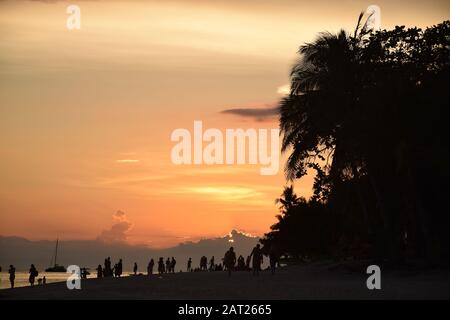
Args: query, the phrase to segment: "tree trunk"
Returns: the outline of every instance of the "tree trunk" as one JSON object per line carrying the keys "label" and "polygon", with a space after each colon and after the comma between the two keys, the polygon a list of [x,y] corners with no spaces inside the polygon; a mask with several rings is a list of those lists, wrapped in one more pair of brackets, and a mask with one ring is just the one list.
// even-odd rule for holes
{"label": "tree trunk", "polygon": [[385,193],[378,180],[373,173],[369,175],[370,182],[375,194],[377,201],[377,203],[383,223],[384,235],[384,247],[388,249],[386,249],[389,260],[396,262],[400,260],[400,253],[394,232],[393,225],[393,216],[387,205],[387,201]]}

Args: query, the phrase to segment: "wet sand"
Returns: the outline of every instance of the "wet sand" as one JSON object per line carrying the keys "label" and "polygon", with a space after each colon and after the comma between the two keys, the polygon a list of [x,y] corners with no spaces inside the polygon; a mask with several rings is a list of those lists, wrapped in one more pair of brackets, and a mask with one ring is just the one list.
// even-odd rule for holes
{"label": "wet sand", "polygon": [[366,286],[367,275],[363,272],[351,272],[337,268],[332,268],[328,263],[316,263],[304,266],[293,266],[281,268],[274,277],[267,271],[263,271],[259,277],[252,276],[250,272],[234,272],[230,278],[225,272],[204,272],[171,274],[160,276],[126,276],[119,279],[111,278],[81,280],[81,290],[68,290],[65,282],[48,284],[39,286],[0,290],[0,299],[183,299],[291,299],[450,299],[450,277],[446,271],[429,271],[425,273],[397,272],[382,272],[381,281],[381,290],[368,290]]}

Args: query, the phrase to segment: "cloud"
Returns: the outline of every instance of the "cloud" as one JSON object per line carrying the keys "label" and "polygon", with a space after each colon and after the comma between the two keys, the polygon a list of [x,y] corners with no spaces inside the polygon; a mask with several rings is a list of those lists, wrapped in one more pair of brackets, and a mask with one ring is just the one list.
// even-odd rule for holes
{"label": "cloud", "polygon": [[106,243],[122,243],[126,242],[127,238],[127,233],[132,227],[132,223],[128,219],[125,213],[119,210],[112,216],[114,222],[110,229],[104,230],[102,232],[97,238],[99,240]]}
{"label": "cloud", "polygon": [[137,159],[119,159],[115,161],[118,163],[136,163],[140,161]]}
{"label": "cloud", "polygon": [[232,187],[218,186],[216,187],[210,186],[206,187],[192,187],[186,188],[186,191],[189,192],[201,194],[208,196],[212,196],[218,199],[223,200],[232,200],[230,201],[244,199],[261,196],[262,194],[256,190],[252,188],[244,187]]}
{"label": "cloud", "polygon": [[291,88],[290,84],[284,84],[286,85],[279,86],[277,89],[277,93],[283,95],[288,95],[290,93],[291,89]]}
{"label": "cloud", "polygon": [[273,104],[266,104],[263,108],[259,107],[258,108],[246,107],[237,107],[229,109],[222,110],[220,113],[233,115],[241,117],[252,118],[257,121],[262,121],[275,118],[279,115],[279,110],[278,106],[274,106]]}

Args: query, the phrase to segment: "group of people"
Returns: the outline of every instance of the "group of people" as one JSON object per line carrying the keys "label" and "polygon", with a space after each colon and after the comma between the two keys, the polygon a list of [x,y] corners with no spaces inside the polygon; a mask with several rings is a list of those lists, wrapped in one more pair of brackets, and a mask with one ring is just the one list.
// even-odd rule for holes
{"label": "group of people", "polygon": [[250,270],[250,261],[252,261],[252,265],[251,270],[253,271],[253,275],[258,275],[261,270],[261,266],[263,261],[263,256],[262,251],[259,244],[252,250],[250,255],[248,256],[246,261],[244,261],[244,258],[241,254],[237,260],[236,255],[232,246],[225,254],[223,259],[225,268],[228,272],[229,276],[233,270]]}
{"label": "group of people", "polygon": [[[224,258],[222,259],[223,263],[216,264],[214,255],[210,258],[209,263],[207,256],[202,256],[200,259],[199,268],[192,268],[192,258],[190,257],[187,262],[187,272],[208,271],[221,271],[226,270],[230,276],[232,271],[248,271],[252,270],[253,275],[259,275],[263,261],[263,251],[258,243],[253,249],[251,253],[246,259],[241,255],[237,258],[233,247],[231,247],[225,254]],[[111,268],[111,261],[109,256],[105,261],[104,269],[100,264],[97,269],[97,276],[98,278],[111,276],[120,277],[122,273],[122,259]],[[176,261],[174,257],[170,258],[168,257],[164,262],[164,258],[160,257],[158,261],[157,270],[158,274],[171,273],[175,273]],[[273,275],[275,272],[275,268],[278,261],[278,257],[273,250],[269,253],[270,267]],[[147,274],[151,276],[154,272],[155,262],[152,257],[147,266]],[[135,261],[133,268],[133,274],[138,275],[138,266]]]}
{"label": "group of people", "polygon": [[[251,253],[244,262],[244,256],[240,256],[236,260],[236,255],[232,246],[226,253],[223,260],[225,268],[228,272],[229,276],[233,270],[241,271],[244,270],[252,270],[253,275],[259,275],[263,261],[263,253],[259,243],[253,249]],[[271,247],[269,253],[269,258],[270,268],[272,275],[275,274],[276,267],[279,263],[279,254],[275,247]],[[250,263],[253,265],[250,267]]]}
{"label": "group of people", "polygon": [[206,256],[201,256],[200,261],[199,267],[195,268],[192,267],[192,258],[188,258],[187,268],[187,272],[191,272],[210,271],[223,271],[223,267],[222,264],[215,264],[215,260],[214,256],[212,256],[208,264],[208,260]]}
{"label": "group of people", "polygon": [[[31,264],[29,271],[29,282],[31,286],[34,286],[37,277],[39,273],[34,264]],[[10,265],[8,271],[9,275],[9,279],[11,288],[14,288],[15,284],[16,272],[16,268],[12,265]],[[39,278],[38,280],[38,284],[46,284],[46,277],[44,276],[43,278]],[[0,267],[0,271],[1,273],[1,269]]]}
{"label": "group of people", "polygon": [[[99,264],[97,268],[97,278],[108,277],[121,277],[123,270],[123,263],[122,259],[119,259],[119,262],[114,265],[114,267],[111,267],[111,257],[106,258],[104,263],[104,267]],[[158,263],[158,274],[167,273],[175,273],[176,261],[174,257],[168,258],[164,263],[164,258],[160,256]],[[149,275],[153,274],[155,263],[153,257],[147,265],[147,274]],[[133,269],[133,274],[138,276],[138,266],[137,262],[134,262]]]}
{"label": "group of people", "polygon": [[[263,251],[258,243],[253,249],[251,253],[246,259],[241,255],[237,258],[233,247],[231,247],[225,254],[224,258],[222,259],[223,263],[216,264],[214,255],[210,258],[209,262],[206,256],[201,256],[199,267],[194,269],[192,266],[192,258],[190,257],[187,262],[187,272],[208,271],[221,271],[226,270],[230,276],[232,271],[248,271],[252,270],[253,275],[259,275],[263,261]],[[105,266],[103,270],[101,265],[98,266],[97,271],[98,278],[111,276],[120,277],[122,273],[122,258],[112,269],[109,256],[105,261]],[[175,273],[176,261],[174,257],[170,258],[168,257],[164,262],[164,258],[160,257],[158,261],[157,270],[158,274],[171,273]],[[273,275],[279,258],[275,251],[271,249],[269,253],[270,268]],[[147,266],[147,274],[151,276],[154,272],[155,261],[152,257]],[[138,275],[138,266],[135,261],[133,268],[133,274]]]}
{"label": "group of people", "polygon": [[111,267],[111,259],[112,258],[108,257],[104,260],[104,266],[103,268],[101,264],[98,265],[97,270],[97,276],[98,278],[107,277],[120,277],[122,274],[123,268],[123,264],[122,259],[118,259],[120,260],[113,266],[115,267]]}
{"label": "group of people", "polygon": [[[187,264],[187,272],[200,271],[221,271],[226,270],[230,276],[233,271],[237,271],[252,270],[253,275],[258,275],[261,270],[261,266],[263,261],[263,251],[258,243],[253,249],[251,253],[245,261],[241,254],[237,259],[233,246],[226,252],[223,259],[223,264],[216,264],[214,256],[208,261],[206,256],[201,256],[199,268],[192,269],[192,258],[189,258]],[[99,263],[97,270],[97,278],[108,277],[121,277],[123,270],[123,263],[121,259],[111,268],[111,257],[105,259],[103,268]],[[169,273],[175,273],[176,262],[175,257],[167,258],[165,262],[163,256],[158,259],[158,274]],[[269,256],[271,273],[274,274],[279,260],[279,256],[275,248],[271,248],[269,252]],[[36,268],[33,263],[29,270],[29,283],[33,287],[39,272]],[[16,268],[11,264],[8,271],[11,288],[14,288]],[[155,263],[152,257],[147,266],[147,274],[152,276]],[[89,273],[85,267],[81,274],[81,278],[86,278]],[[138,266],[135,261],[133,268],[134,275],[138,275]],[[45,275],[42,279],[38,279],[38,284],[45,284],[46,280]]]}
{"label": "group of people", "polygon": [[[232,271],[253,271],[253,275],[259,275],[263,261],[263,251],[258,243],[253,249],[250,255],[245,259],[241,254],[237,259],[233,246],[225,253],[223,260],[223,265],[220,263],[215,265],[215,259],[213,255],[209,261],[206,256],[201,256],[200,261],[199,268],[192,269],[192,259],[188,258],[187,269],[188,272],[195,271],[193,272],[202,271],[221,271],[226,270],[230,276]],[[271,273],[274,274],[279,260],[279,256],[275,248],[271,248],[269,254],[269,258]]]}
{"label": "group of people", "polygon": [[[160,257],[158,261],[158,272],[159,274],[168,273],[175,273],[176,261],[174,257],[170,258],[167,258],[165,262],[163,257]],[[151,259],[148,265],[147,270],[149,275],[153,274],[153,269],[154,263],[153,259]]]}

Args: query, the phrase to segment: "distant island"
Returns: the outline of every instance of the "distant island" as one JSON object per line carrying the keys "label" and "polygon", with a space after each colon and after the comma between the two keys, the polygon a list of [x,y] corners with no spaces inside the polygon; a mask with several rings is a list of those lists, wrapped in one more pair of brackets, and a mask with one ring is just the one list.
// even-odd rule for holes
{"label": "distant island", "polygon": [[[250,236],[238,230],[232,230],[229,234],[221,237],[200,240],[196,242],[191,241],[182,243],[174,247],[162,249],[155,249],[142,245],[130,245],[126,243],[106,243],[100,240],[66,240],[60,239],[59,244],[58,263],[66,267],[72,264],[92,268],[103,262],[104,258],[109,256],[115,259],[123,258],[126,262],[125,270],[131,270],[135,261],[141,266],[143,271],[151,258],[178,256],[178,268],[185,270],[187,261],[190,256],[197,265],[201,256],[216,256],[219,261],[232,244],[244,255],[248,255],[259,240],[259,238]],[[18,237],[10,237],[0,236],[0,264],[6,272],[6,267],[12,264],[19,270],[27,270],[32,262],[41,271],[48,267],[52,255],[54,251],[55,242],[50,240],[32,241]]]}

